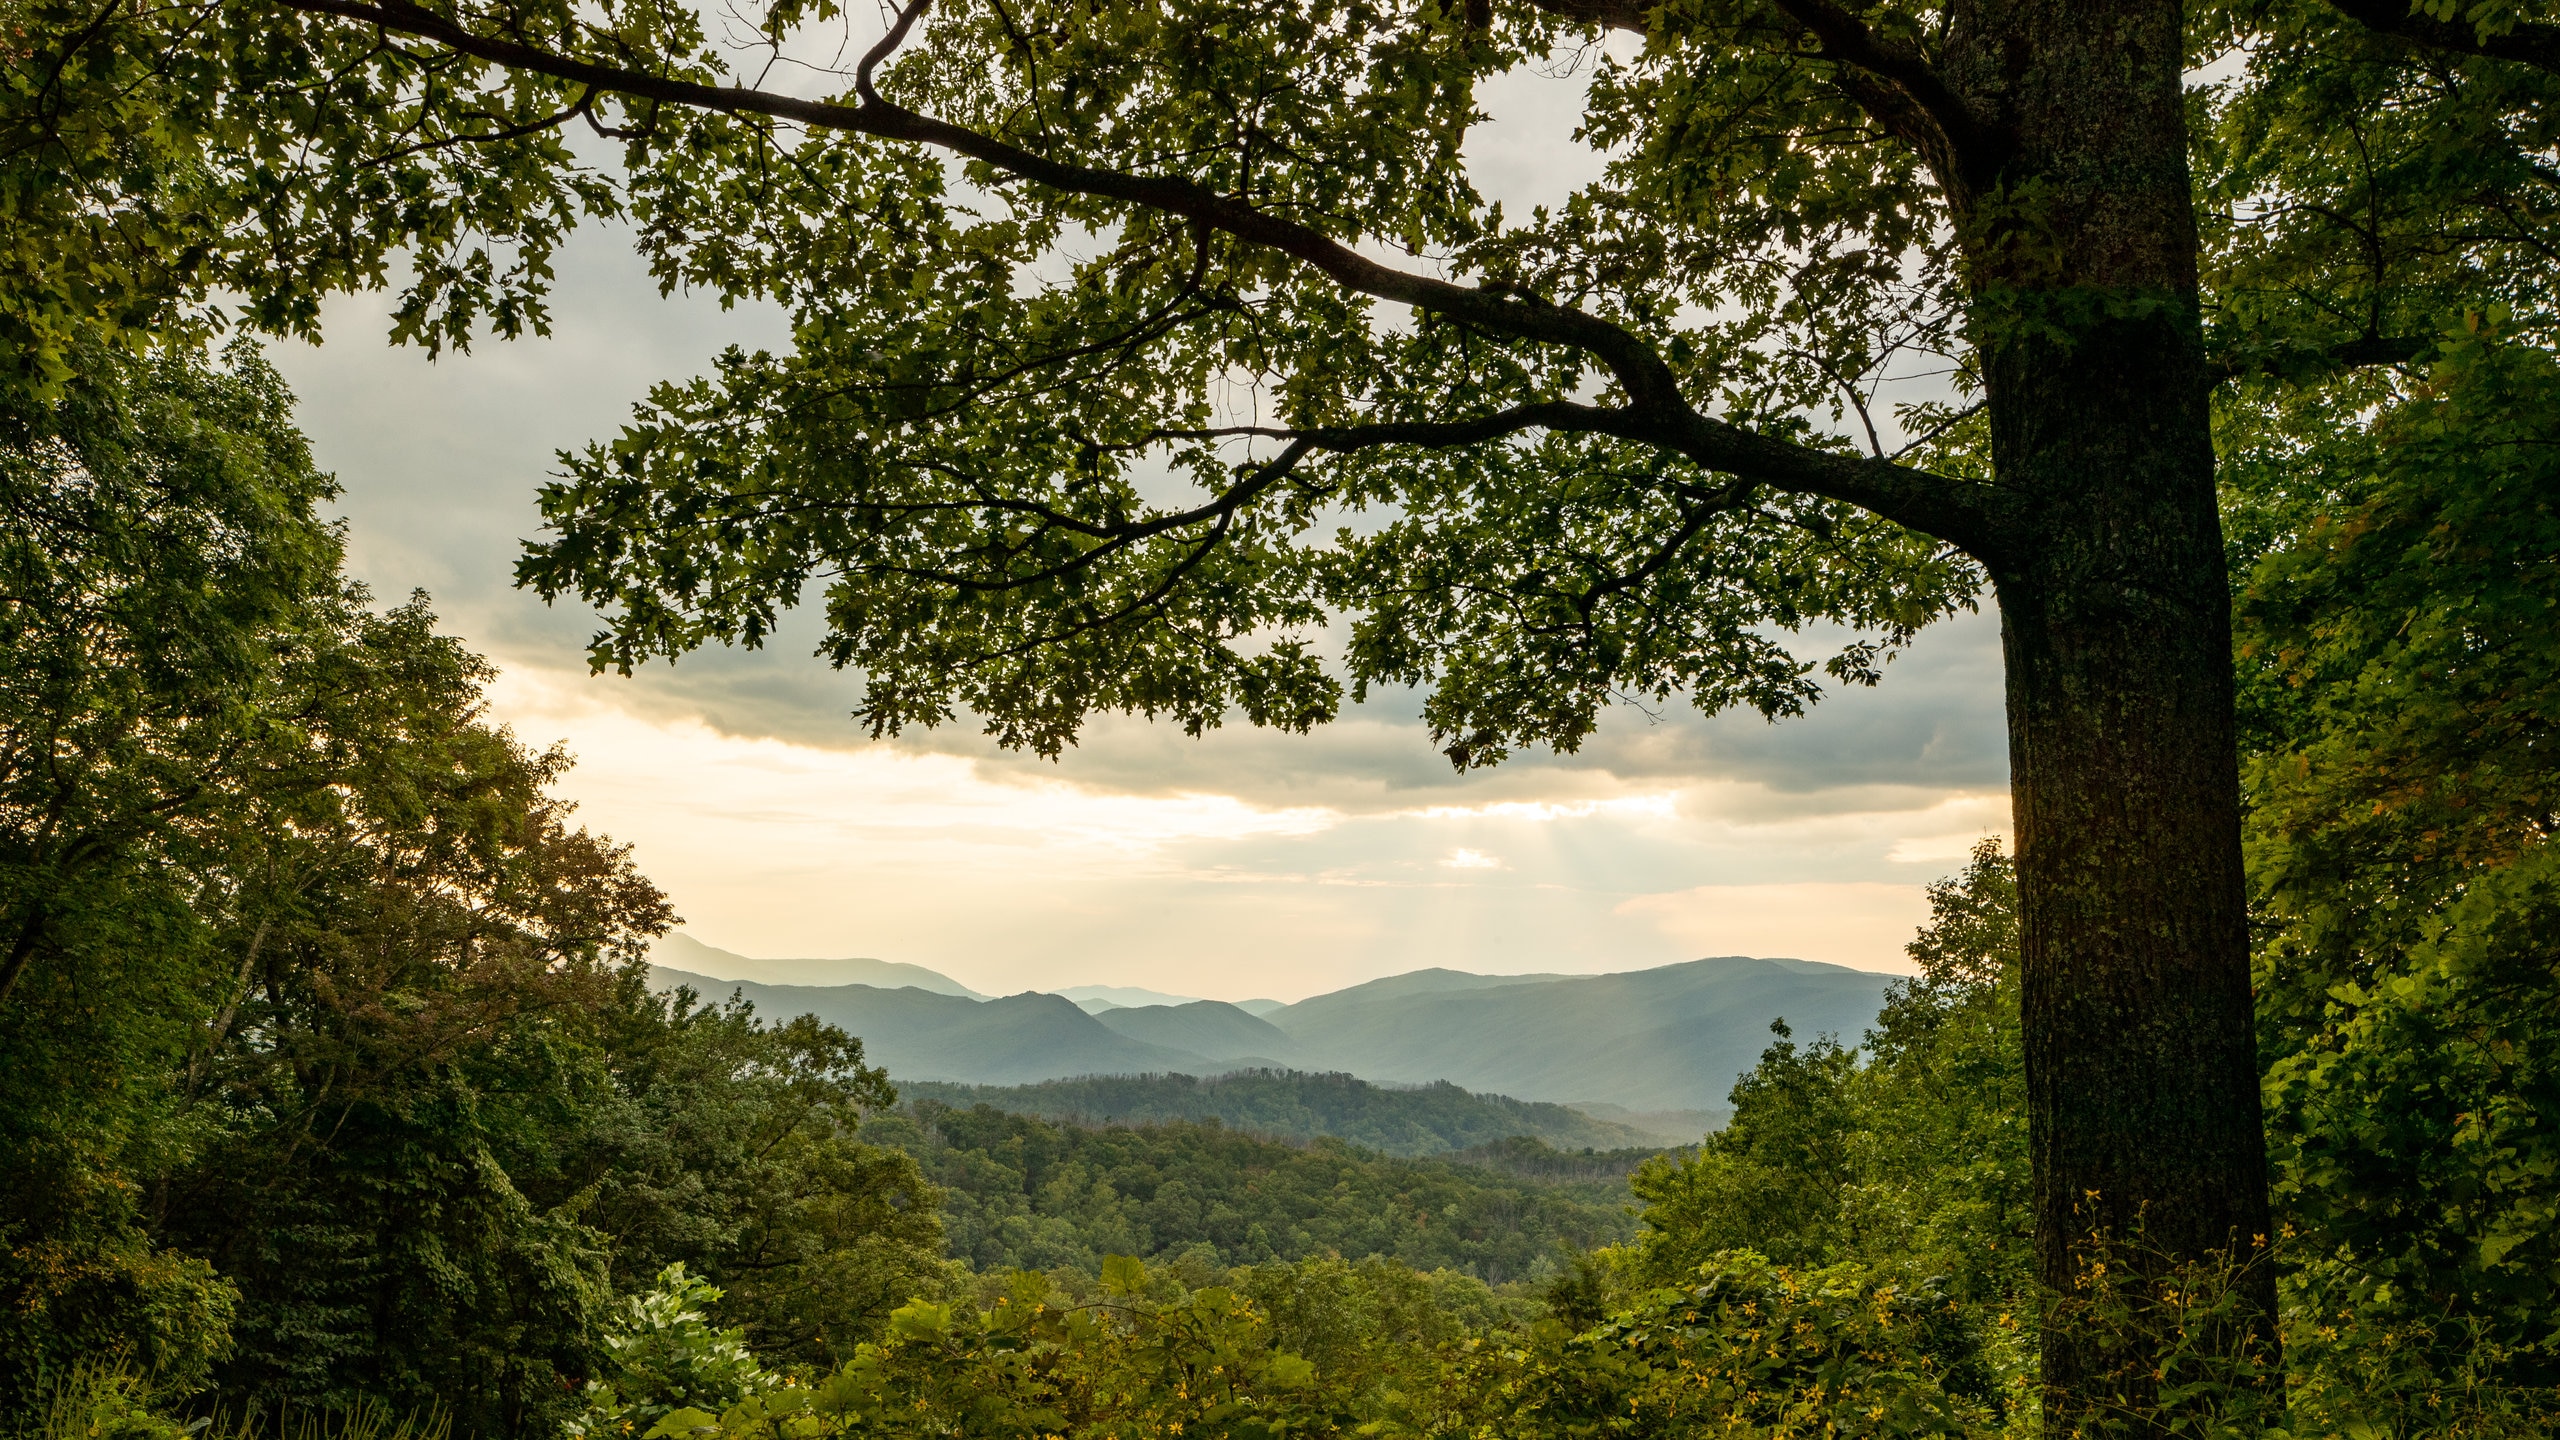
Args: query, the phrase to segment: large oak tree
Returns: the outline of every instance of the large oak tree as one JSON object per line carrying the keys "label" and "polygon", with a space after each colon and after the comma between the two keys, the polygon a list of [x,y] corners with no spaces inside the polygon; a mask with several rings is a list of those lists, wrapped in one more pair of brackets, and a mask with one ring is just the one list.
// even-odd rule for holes
{"label": "large oak tree", "polygon": [[[1800,711],[1820,685],[1783,633],[1834,621],[1858,636],[1820,668],[1864,682],[1916,629],[1991,591],[2004,623],[2040,1267],[2059,1286],[2091,1234],[2133,1239],[2160,1269],[2261,1243],[2269,1229],[2241,880],[2230,626],[2211,423],[2216,385],[2411,363],[2490,257],[2549,250],[2540,211],[2436,172],[2381,180],[2316,127],[2361,135],[2337,73],[2418,76],[2411,106],[2480,116],[2529,181],[2555,29],[2509,5],[2405,10],[2394,0],[2184,8],[2167,0],[1466,0],[914,0],[865,27],[830,0],[701,11],[663,0],[249,0],[159,9],[42,0],[13,31],[10,202],[29,220],[0,251],[15,383],[36,386],[81,326],[203,323],[222,285],[267,329],[310,330],[321,294],[409,267],[399,333],[435,345],[536,325],[550,248],[582,216],[627,219],[664,283],[780,300],[796,320],[791,354],[726,355],[711,376],[659,390],[620,437],[569,460],[523,578],[606,609],[599,665],[766,637],[783,607],[820,597],[829,659],[866,677],[858,717],[877,734],[971,715],[1001,742],[1055,754],[1097,710],[1308,728],[1372,685],[1419,685],[1433,735],[1462,768],[1585,739],[1615,696]],[[1487,78],[1577,55],[1590,86],[1581,125],[1607,171],[1554,208],[1507,215],[1472,190],[1461,158]],[[2059,1310],[2043,1336],[2049,1419],[2066,1426],[2142,1389],[2145,1353],[2107,1350]],[[1892,380],[1935,365],[1940,387],[1894,409]],[[2417,194],[2440,243],[2405,245]]]}

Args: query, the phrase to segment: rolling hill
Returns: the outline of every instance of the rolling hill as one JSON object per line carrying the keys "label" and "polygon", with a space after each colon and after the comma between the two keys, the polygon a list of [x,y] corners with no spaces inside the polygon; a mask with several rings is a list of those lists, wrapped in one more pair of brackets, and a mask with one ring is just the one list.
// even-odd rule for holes
{"label": "rolling hill", "polygon": [[1309,1068],[1338,1069],[1379,1081],[1450,1081],[1468,1089],[1557,1102],[1602,1102],[1642,1112],[1722,1107],[1733,1080],[1770,1043],[1769,1024],[1783,1017],[1800,1036],[1833,1033],[1853,1042],[1874,1019],[1890,976],[1804,961],[1721,957],[1610,975],[1502,980],[1463,985],[1436,978],[1426,985],[1388,988],[1407,976],[1311,998],[1265,1017],[1300,1046],[1300,1063]]}
{"label": "rolling hill", "polygon": [[1259,1066],[1293,1065],[1302,1046],[1277,1026],[1230,1003],[1200,1000],[1189,1004],[1124,1007],[1095,1012],[1095,1018],[1105,1027],[1129,1039],[1184,1051],[1239,1066],[1255,1061]]}
{"label": "rolling hill", "polygon": [[768,1020],[810,1014],[863,1038],[867,1058],[901,1080],[948,1080],[996,1084],[1020,1084],[1071,1075],[1218,1069],[1211,1058],[1122,1036],[1063,997],[1033,992],[982,1001],[909,987],[891,989],[866,985],[796,986],[736,982],[652,967],[652,985],[660,990],[686,984],[710,1000],[740,993]]}
{"label": "rolling hill", "polygon": [[1248,1070],[1204,1080],[1185,1075],[1093,1076],[1008,1087],[921,1083],[902,1084],[902,1098],[910,1102],[933,1101],[964,1110],[982,1104],[1007,1112],[1078,1124],[1143,1125],[1215,1119],[1228,1128],[1290,1141],[1334,1137],[1393,1156],[1422,1157],[1469,1151],[1519,1136],[1533,1138],[1559,1151],[1655,1149],[1658,1137],[1630,1126],[1600,1121],[1568,1107],[1473,1093],[1445,1083],[1413,1088],[1381,1087],[1348,1075]]}

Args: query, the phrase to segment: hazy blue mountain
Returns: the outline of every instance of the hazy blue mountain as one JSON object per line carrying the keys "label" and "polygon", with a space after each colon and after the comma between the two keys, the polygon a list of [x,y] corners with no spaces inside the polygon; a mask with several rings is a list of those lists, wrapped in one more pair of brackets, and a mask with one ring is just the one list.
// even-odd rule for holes
{"label": "hazy blue mountain", "polygon": [[982,1001],[910,987],[769,985],[730,982],[652,966],[652,986],[690,985],[708,998],[721,999],[735,991],[754,1004],[760,1017],[777,1021],[808,1013],[864,1039],[867,1059],[900,1080],[956,1080],[980,1083],[1019,1084],[1064,1076],[1176,1071],[1205,1073],[1219,1068],[1207,1057],[1126,1037],[1109,1029],[1063,997],[1033,992]]}
{"label": "hazy blue mountain", "polygon": [[731,983],[755,976],[756,983],[823,987],[855,983],[883,988],[913,987],[937,993],[982,1000],[988,997],[938,972],[917,965],[866,958],[810,959],[755,959],[707,945],[679,931],[653,943],[650,958],[653,965]]}
{"label": "hazy blue mountain", "polygon": [[1313,1017],[1358,1008],[1380,1000],[1399,999],[1417,995],[1482,989],[1581,978],[1559,974],[1482,975],[1436,967],[1397,974],[1319,995],[1281,1008]]}
{"label": "hazy blue mountain", "polygon": [[1140,987],[1099,985],[1079,985],[1058,988],[1048,992],[1060,995],[1092,1013],[1108,1008],[1182,1005],[1197,1002],[1201,997],[1168,994]]}
{"label": "hazy blue mountain", "polygon": [[1285,1008],[1287,1002],[1268,999],[1250,999],[1242,1001],[1234,1002],[1237,1007],[1257,1017],[1266,1017],[1274,1011]]}
{"label": "hazy blue mountain", "polygon": [[[984,1001],[929,970],[867,961],[889,977],[911,971],[945,985],[743,985],[762,1014],[778,1019],[811,1012],[864,1038],[871,1056],[899,1079],[1011,1085],[1073,1076],[1163,1073],[1204,1077],[1256,1066],[1341,1072],[1371,1081],[1415,1085],[1444,1080],[1474,1092],[1583,1107],[1660,1143],[1690,1143],[1718,1120],[1732,1082],[1770,1044],[1769,1022],[1783,1017],[1805,1039],[1827,1031],[1853,1043],[1872,1022],[1890,976],[1803,961],[1721,957],[1608,976],[1482,975],[1437,968],[1389,977],[1283,1006],[1190,1000],[1131,987],[1088,986]],[[670,966],[660,984],[691,983],[708,995],[725,995],[734,982]]]}
{"label": "hazy blue mountain", "polygon": [[1802,1038],[1829,1032],[1853,1043],[1873,1020],[1890,976],[1812,962],[1724,957],[1611,975],[1547,978],[1463,976],[1459,972],[1425,971],[1311,998],[1266,1017],[1302,1046],[1303,1065],[1341,1070],[1380,1082],[1447,1080],[1466,1088],[1537,1100],[1599,1102],[1641,1111],[1714,1109],[1770,1041],[1769,1022],[1784,1017]]}
{"label": "hazy blue mountain", "polygon": [[1235,1005],[1216,1001],[1197,1001],[1185,1004],[1122,1007],[1093,1013],[1103,1026],[1131,1039],[1191,1052],[1216,1060],[1241,1062],[1249,1058],[1265,1064],[1287,1065],[1301,1048],[1287,1033]]}
{"label": "hazy blue mountain", "polygon": [[[1332,1136],[1394,1156],[1420,1157],[1472,1150],[1527,1136],[1559,1151],[1599,1151],[1618,1158],[1654,1150],[1656,1142],[1640,1130],[1595,1119],[1567,1107],[1471,1093],[1446,1083],[1414,1088],[1382,1087],[1345,1075],[1255,1069],[1207,1079],[1183,1075],[1085,1077],[1009,1087],[911,1083],[901,1089],[908,1102],[936,1101],[962,1109],[982,1104],[1006,1112],[1080,1124],[1146,1125],[1216,1119],[1228,1128],[1294,1141]],[[1623,1175],[1633,1164],[1626,1161],[1608,1173]]]}
{"label": "hazy blue mountain", "polygon": [[1571,1107],[1597,1120],[1627,1127],[1651,1137],[1656,1143],[1666,1146],[1694,1145],[1707,1133],[1721,1128],[1731,1120],[1731,1111],[1725,1108],[1636,1111],[1625,1106],[1591,1101],[1569,1102]]}

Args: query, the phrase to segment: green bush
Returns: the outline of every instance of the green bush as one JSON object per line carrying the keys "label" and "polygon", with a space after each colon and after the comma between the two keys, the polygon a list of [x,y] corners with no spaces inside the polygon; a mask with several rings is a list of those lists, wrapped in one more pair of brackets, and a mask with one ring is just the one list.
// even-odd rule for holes
{"label": "green bush", "polygon": [[1743,1250],[1714,1257],[1688,1285],[1652,1290],[1606,1322],[1576,1336],[1553,1323],[1540,1327],[1527,1349],[1490,1360],[1478,1414],[1468,1429],[1474,1436],[1641,1439],[1701,1434],[1779,1440],[1783,1437],[1928,1436],[1997,1433],[1993,1408],[1950,1393],[1947,1381],[1977,1359],[1950,1303],[1931,1286],[1857,1263],[1800,1270]]}
{"label": "green bush", "polygon": [[572,1436],[615,1436],[649,1432],[669,1413],[691,1410],[716,1414],[782,1384],[781,1378],[768,1372],[746,1346],[742,1329],[715,1329],[706,1316],[724,1293],[676,1262],[665,1267],[653,1288],[623,1302],[604,1341],[612,1359],[611,1378],[588,1382],[586,1410],[566,1424]]}
{"label": "green bush", "polygon": [[179,1422],[158,1406],[151,1378],[125,1358],[78,1363],[39,1386],[29,1428],[19,1431],[23,1440],[187,1440],[206,1426]]}

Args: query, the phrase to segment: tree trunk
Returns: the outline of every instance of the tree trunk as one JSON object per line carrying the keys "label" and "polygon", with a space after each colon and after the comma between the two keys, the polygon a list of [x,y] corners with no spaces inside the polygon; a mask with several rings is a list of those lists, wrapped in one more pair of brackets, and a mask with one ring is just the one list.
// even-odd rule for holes
{"label": "tree trunk", "polygon": [[[2170,565],[2130,574],[2128,550],[2212,548],[2210,492],[2185,507],[2127,486],[2115,493],[2118,526],[2051,534],[2051,554],[2000,581],[2023,935],[2025,1041],[2040,1276],[2065,1302],[2048,1315],[2042,1350],[2049,1422],[2060,1432],[2117,1396],[2142,1408],[2158,1343],[2141,1314],[2114,1321],[2081,1305],[2087,1264],[2102,1257],[2134,1287],[2123,1296],[2142,1309],[2145,1285],[2176,1266],[2256,1259],[2270,1229],[2253,1038],[2240,859],[2227,607],[2219,585],[2169,584]],[[2243,1301],[2253,1317],[2213,1344],[2271,1346],[2272,1272],[2261,1262],[2243,1277]]]}
{"label": "tree trunk", "polygon": [[[2216,501],[2197,285],[2197,233],[2186,153],[2180,8],[2162,0],[1992,0],[1957,7],[1948,49],[1952,80],[2014,139],[1997,172],[1956,200],[1970,260],[1997,479],[2019,508],[1988,555],[2003,619],[2023,947],[2025,1040],[2040,1272],[2062,1301],[2049,1306],[2042,1339],[2047,1427],[2055,1435],[2145,1413],[2174,1322],[2148,1304],[2165,1272],[2263,1245],[2269,1222],[2245,928],[2228,598]],[[2259,1263],[2241,1278],[2237,1324],[2193,1337],[2224,1361],[2245,1347],[2272,1356],[2273,1274]],[[2110,1316],[2081,1302],[2096,1240],[2131,1309]]]}

